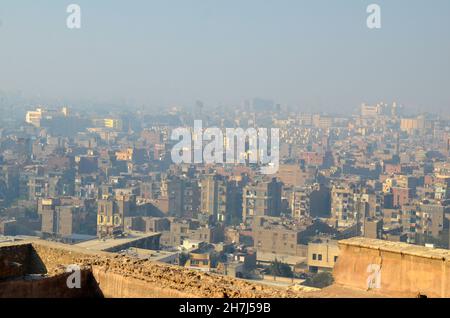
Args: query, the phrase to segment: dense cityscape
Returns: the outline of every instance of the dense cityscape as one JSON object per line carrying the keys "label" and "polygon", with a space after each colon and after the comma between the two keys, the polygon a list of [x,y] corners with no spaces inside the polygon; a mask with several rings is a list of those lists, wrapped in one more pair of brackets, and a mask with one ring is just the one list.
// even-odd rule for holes
{"label": "dense cityscape", "polygon": [[[354,237],[361,237],[447,249],[450,243],[450,122],[448,114],[410,113],[407,106],[392,104],[361,105],[354,114],[348,116],[333,114],[295,112],[271,100],[253,99],[229,108],[208,108],[199,100],[193,108],[174,107],[165,112],[153,112],[142,109],[104,112],[77,109],[66,106],[55,108],[44,106],[29,107],[3,118],[0,134],[0,241],[7,242],[38,238],[98,251],[117,253],[135,259],[157,261],[200,271],[281,286],[295,285],[322,288],[333,283],[332,271],[340,255],[337,241]],[[280,128],[279,167],[273,175],[261,175],[258,164],[248,162],[241,164],[173,164],[170,153],[176,143],[170,137],[174,129],[193,126],[194,120],[202,120],[205,127]],[[248,158],[252,148],[248,139],[241,157]]]}
{"label": "dense cityscape", "polygon": [[[206,0],[2,1],[0,10],[0,309],[11,307],[13,317],[28,309],[35,315],[82,316],[100,314],[154,316],[160,309],[165,316],[188,315],[202,317],[266,315],[287,311],[289,315],[388,315],[390,305],[408,316],[424,309],[425,299],[450,298],[450,2],[446,0],[379,0],[375,1],[295,0]],[[438,310],[435,303],[425,310]],[[399,297],[409,300],[397,304]]]}

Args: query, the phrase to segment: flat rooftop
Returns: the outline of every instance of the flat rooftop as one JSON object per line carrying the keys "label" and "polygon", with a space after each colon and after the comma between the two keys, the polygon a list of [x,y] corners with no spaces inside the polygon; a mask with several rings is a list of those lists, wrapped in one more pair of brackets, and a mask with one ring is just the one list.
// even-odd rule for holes
{"label": "flat rooftop", "polygon": [[100,251],[107,251],[119,247],[123,245],[127,245],[140,240],[160,235],[160,233],[152,232],[147,233],[135,232],[130,232],[128,236],[116,238],[100,239],[95,239],[87,241],[82,242],[74,245],[75,246],[89,250]]}
{"label": "flat rooftop", "polygon": [[257,261],[260,262],[265,262],[269,263],[274,261],[276,259],[285,263],[292,265],[294,265],[305,262],[307,261],[307,257],[297,256],[283,255],[274,253],[260,252],[261,251],[257,252]]}
{"label": "flat rooftop", "polygon": [[0,235],[0,243],[17,242],[27,240],[39,239],[39,237],[31,236],[4,236]]}
{"label": "flat rooftop", "polygon": [[386,241],[382,240],[371,239],[358,237],[354,237],[356,238],[352,238],[339,241],[339,245],[344,246],[352,246],[372,249],[389,252],[397,253],[405,255],[417,256],[431,259],[446,260],[450,261],[450,250],[432,248],[428,247],[413,245],[407,243]]}
{"label": "flat rooftop", "polygon": [[132,247],[132,248],[127,249],[128,253],[125,253],[126,256],[130,256],[138,258],[143,260],[147,260],[155,262],[160,262],[172,257],[175,257],[181,252],[177,251],[172,251],[156,250],[152,250],[137,248]]}

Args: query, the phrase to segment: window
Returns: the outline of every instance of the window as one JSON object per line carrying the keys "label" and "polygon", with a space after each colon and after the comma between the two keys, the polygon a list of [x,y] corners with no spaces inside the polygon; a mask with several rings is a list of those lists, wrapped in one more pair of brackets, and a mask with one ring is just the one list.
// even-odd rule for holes
{"label": "window", "polygon": [[312,257],[313,260],[316,260],[317,258],[317,254],[313,254]]}
{"label": "window", "polygon": [[319,254],[318,256],[318,260],[321,261],[322,261],[322,254]]}
{"label": "window", "polygon": [[338,256],[334,256],[334,262],[336,263],[338,259]]}

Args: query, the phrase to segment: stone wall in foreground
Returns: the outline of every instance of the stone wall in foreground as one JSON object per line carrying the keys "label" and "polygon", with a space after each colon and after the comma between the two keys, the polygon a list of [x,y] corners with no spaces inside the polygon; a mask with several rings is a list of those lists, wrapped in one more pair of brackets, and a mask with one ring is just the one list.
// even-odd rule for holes
{"label": "stone wall in foreground", "polygon": [[450,297],[450,250],[434,249],[402,243],[384,241],[362,238],[353,238],[339,242],[340,250],[340,255],[334,270],[335,284],[349,288],[354,288],[393,297],[417,297],[421,296],[432,297]]}
{"label": "stone wall in foreground", "polygon": [[[416,297],[420,295],[430,297],[450,297],[450,250],[431,249],[407,244],[360,238],[339,241],[340,255],[334,270],[335,285],[330,288],[314,292],[307,292],[293,288],[279,288],[217,275],[195,271],[171,265],[133,259],[105,252],[95,252],[77,247],[38,240],[20,244],[0,245],[0,281],[2,292],[1,297],[12,295],[23,295],[23,297],[92,297],[101,296],[115,298],[140,297],[223,298],[276,298],[299,297],[367,297],[381,296],[394,297]],[[67,291],[65,281],[65,267],[72,264],[77,264],[86,271],[83,277],[85,291],[79,294],[74,291]],[[47,274],[47,279],[34,281],[20,280],[20,276],[38,273]],[[17,276],[16,280],[10,279]]]}
{"label": "stone wall in foreground", "polygon": [[84,282],[79,289],[71,289],[67,287],[67,281],[70,274],[64,273],[37,280],[11,280],[0,282],[0,298],[42,298],[46,299],[57,298],[98,298],[103,297],[102,293],[96,288],[96,283],[90,270],[82,270],[80,273],[81,281]]}
{"label": "stone wall in foreground", "polygon": [[[303,297],[303,293],[292,289],[280,288],[263,285],[212,274],[200,272],[166,264],[133,259],[105,252],[95,252],[72,246],[37,240],[32,242],[0,247],[4,259],[12,259],[13,255],[19,255],[21,261],[26,268],[31,268],[31,271],[10,273],[17,276],[16,280],[3,281],[3,291],[0,297],[7,297],[12,294],[21,297],[57,297],[79,297],[84,294],[88,297],[99,295],[112,298],[168,298],[172,297],[187,298],[197,298],[201,297],[216,298],[254,298],[267,297],[272,298]],[[66,276],[65,267],[73,264],[79,265],[88,271],[83,274],[82,285],[87,291],[78,294],[74,291],[68,291],[65,281]],[[24,274],[34,274],[41,273],[48,275],[46,279],[34,281],[26,281],[20,278]],[[23,257],[16,251],[23,251]],[[0,267],[0,276],[2,271]]]}
{"label": "stone wall in foreground", "polygon": [[12,245],[10,246],[5,246],[0,248],[0,281],[10,278],[19,276],[23,276],[29,272],[29,265],[31,246],[29,245]]}
{"label": "stone wall in foreground", "polygon": [[179,290],[169,289],[163,285],[146,281],[142,279],[131,277],[102,269],[103,268],[94,266],[92,272],[94,278],[102,292],[103,297],[108,298],[194,298],[195,296],[191,293],[187,293]]}
{"label": "stone wall in foreground", "polygon": [[88,258],[78,261],[81,266],[91,266],[93,274],[105,297],[122,298],[126,297],[155,298],[179,297],[184,298],[252,298],[273,297],[277,298],[298,297],[304,297],[301,292],[284,288],[279,288],[243,281],[229,277],[196,271],[165,264],[114,256],[115,257],[100,257],[93,259]]}

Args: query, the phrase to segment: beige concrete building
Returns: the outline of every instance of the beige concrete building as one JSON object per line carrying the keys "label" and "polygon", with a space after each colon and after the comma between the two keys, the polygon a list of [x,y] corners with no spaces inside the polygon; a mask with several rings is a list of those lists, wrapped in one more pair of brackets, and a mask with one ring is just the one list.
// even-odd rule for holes
{"label": "beige concrete building", "polygon": [[314,242],[308,244],[308,258],[307,262],[308,266],[311,271],[332,270],[338,259],[340,253],[337,241],[331,240],[322,240]]}
{"label": "beige concrete building", "polygon": [[306,245],[300,244],[300,237],[303,229],[298,229],[292,228],[277,222],[277,218],[257,217],[254,222],[252,230],[253,234],[254,245],[258,253],[258,257],[266,254],[270,254],[280,258],[283,256],[287,256],[306,257]]}

